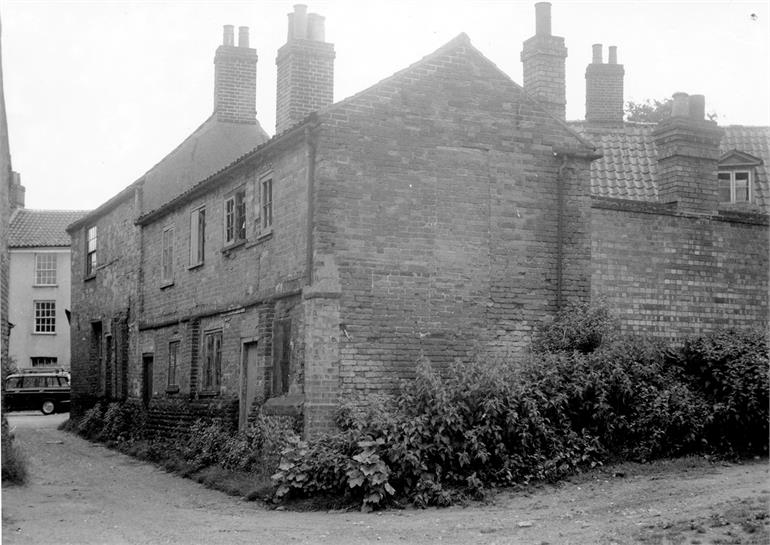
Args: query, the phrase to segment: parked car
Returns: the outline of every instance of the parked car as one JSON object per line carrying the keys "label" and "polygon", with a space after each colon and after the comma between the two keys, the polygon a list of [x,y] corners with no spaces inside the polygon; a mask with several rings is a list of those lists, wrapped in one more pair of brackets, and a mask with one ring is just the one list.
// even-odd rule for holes
{"label": "parked car", "polygon": [[6,411],[38,409],[46,416],[55,412],[65,412],[70,410],[70,378],[69,373],[62,369],[26,369],[7,376],[3,387],[3,395]]}

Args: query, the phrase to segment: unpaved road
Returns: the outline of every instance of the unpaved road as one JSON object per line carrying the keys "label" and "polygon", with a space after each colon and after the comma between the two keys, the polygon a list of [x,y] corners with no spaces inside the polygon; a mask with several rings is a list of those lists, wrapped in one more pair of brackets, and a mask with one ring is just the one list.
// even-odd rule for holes
{"label": "unpaved road", "polygon": [[503,491],[487,504],[427,510],[393,510],[375,514],[277,511],[228,496],[55,429],[65,416],[11,416],[9,420],[30,462],[31,481],[27,486],[2,489],[3,544],[247,544],[297,543],[352,544],[376,543],[541,544],[714,543],[768,544],[768,498],[770,490],[767,460],[745,464],[692,467],[680,463],[662,464],[652,472],[632,465],[625,475],[597,474],[553,487],[541,487],[522,492]]}

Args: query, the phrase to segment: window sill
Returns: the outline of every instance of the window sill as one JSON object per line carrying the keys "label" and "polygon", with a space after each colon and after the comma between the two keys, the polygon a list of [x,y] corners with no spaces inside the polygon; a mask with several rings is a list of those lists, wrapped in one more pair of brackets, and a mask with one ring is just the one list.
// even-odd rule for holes
{"label": "window sill", "polygon": [[228,254],[233,251],[243,246],[247,243],[247,239],[242,239],[229,244],[222,248],[221,252],[224,254]]}
{"label": "window sill", "polygon": [[84,282],[88,281],[93,280],[96,278],[96,274],[94,272],[93,274],[85,276],[84,278]]}
{"label": "window sill", "polygon": [[252,242],[245,247],[251,248],[259,245],[271,239],[273,234],[271,230],[270,232],[264,233],[257,236],[256,240]]}
{"label": "window sill", "polygon": [[170,287],[174,286],[174,280],[169,280],[171,281],[166,281],[162,283],[161,282],[160,289],[162,290],[166,289]]}
{"label": "window sill", "polygon": [[32,332],[32,335],[55,336],[54,335],[58,334],[55,332]]}
{"label": "window sill", "polygon": [[210,391],[206,390],[208,391],[200,391],[198,395],[201,398],[211,398],[219,396],[221,394],[217,391]]}
{"label": "window sill", "polygon": [[173,386],[168,386],[166,389],[166,393],[169,394],[176,394],[180,392],[180,387],[177,385]]}
{"label": "window sill", "polygon": [[33,288],[54,288],[58,287],[58,284],[33,284]]}
{"label": "window sill", "polygon": [[203,267],[204,263],[205,262],[201,262],[196,264],[188,266],[188,270],[195,270],[200,268]]}

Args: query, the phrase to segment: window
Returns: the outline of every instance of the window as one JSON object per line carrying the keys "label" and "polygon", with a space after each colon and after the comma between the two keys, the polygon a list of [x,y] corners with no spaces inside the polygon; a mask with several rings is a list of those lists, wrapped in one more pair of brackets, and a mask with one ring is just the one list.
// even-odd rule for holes
{"label": "window", "polygon": [[262,218],[261,229],[263,233],[271,232],[272,227],[273,215],[272,176],[261,179],[261,214]]}
{"label": "window", "polygon": [[164,229],[162,235],[161,275],[161,280],[163,284],[167,284],[173,282],[173,244],[174,230],[173,226]]}
{"label": "window", "polygon": [[205,208],[201,207],[192,211],[190,218],[190,267],[202,264],[204,261],[205,237]]}
{"label": "window", "polygon": [[169,389],[178,387],[177,382],[177,366],[180,341],[169,342],[168,363],[168,380],[167,385]]}
{"label": "window", "polygon": [[752,195],[751,180],[751,171],[745,170],[723,170],[718,173],[719,187],[719,202],[730,203],[751,202]]}
{"label": "window", "polygon": [[38,254],[35,254],[35,285],[56,285],[56,273],[57,257],[55,253],[42,253]]}
{"label": "window", "polygon": [[232,244],[246,239],[245,190],[241,189],[236,192],[225,200],[225,244]]}
{"label": "window", "polygon": [[34,333],[55,333],[55,301],[34,301],[35,323]]}
{"label": "window", "polygon": [[31,363],[33,367],[50,366],[56,366],[58,361],[57,357],[31,357]]}
{"label": "window", "polygon": [[214,393],[218,392],[220,383],[222,331],[215,331],[204,334],[204,365],[202,381],[202,389],[207,392]]}
{"label": "window", "polygon": [[86,235],[86,276],[89,277],[95,275],[97,263],[97,226],[93,226],[88,229]]}
{"label": "window", "polygon": [[289,390],[291,351],[291,322],[288,320],[283,320],[275,323],[273,335],[273,395],[287,394]]}

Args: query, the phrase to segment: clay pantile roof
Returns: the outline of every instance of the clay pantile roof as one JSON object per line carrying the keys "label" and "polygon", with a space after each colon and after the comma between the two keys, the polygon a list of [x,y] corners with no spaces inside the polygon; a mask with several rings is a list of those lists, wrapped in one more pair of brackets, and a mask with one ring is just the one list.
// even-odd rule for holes
{"label": "clay pantile roof", "polygon": [[10,248],[39,247],[52,246],[69,247],[71,242],[70,237],[66,231],[66,227],[86,215],[88,211],[56,210],[39,210],[19,209],[12,214],[8,236],[8,244]]}
{"label": "clay pantile roof", "polygon": [[[580,121],[568,123],[572,128],[595,145],[603,157],[592,162],[591,170],[591,191],[594,196],[609,197],[643,201],[656,201],[658,197],[657,174],[657,153],[652,134],[656,123],[626,123],[621,127],[598,127]],[[766,212],[770,207],[770,184],[768,180],[768,163],[770,159],[770,127],[759,127],[732,125],[723,127],[725,131],[720,147],[722,154],[735,150],[749,154],[763,160],[763,164],[756,167],[756,178],[754,186],[754,198],[759,207]]]}

